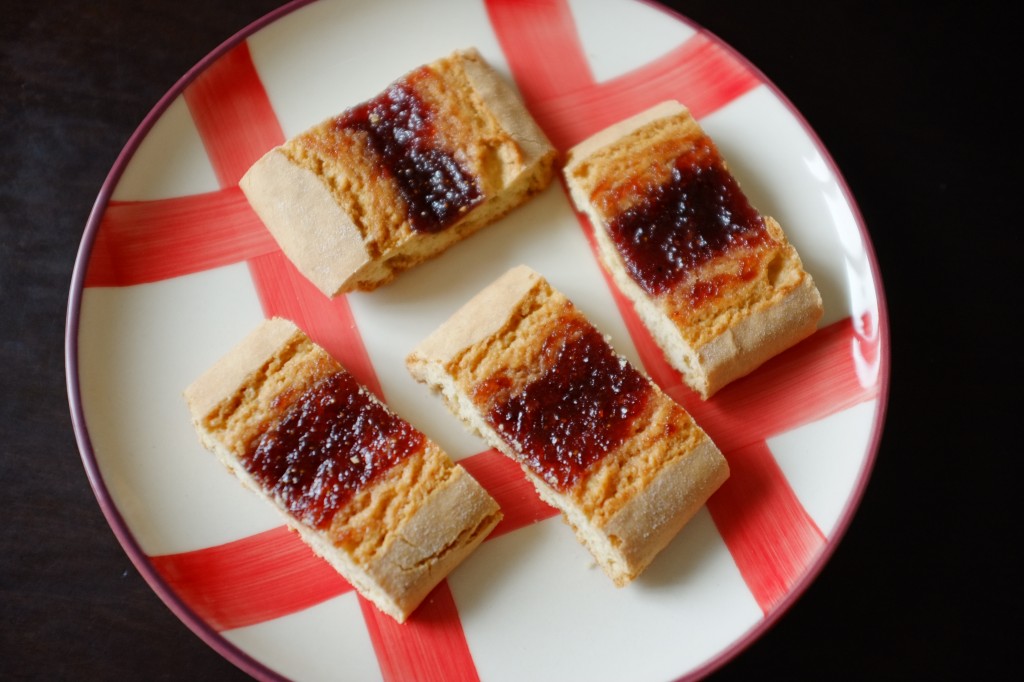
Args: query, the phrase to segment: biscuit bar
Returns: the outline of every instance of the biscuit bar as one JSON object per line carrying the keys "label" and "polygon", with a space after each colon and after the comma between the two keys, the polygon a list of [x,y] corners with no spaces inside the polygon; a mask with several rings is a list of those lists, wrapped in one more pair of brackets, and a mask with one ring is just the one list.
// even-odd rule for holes
{"label": "biscuit bar", "polygon": [[246,486],[277,509],[287,523],[320,556],[333,566],[358,592],[399,623],[405,621],[426,595],[481,543],[502,517],[496,501],[459,465],[454,463],[434,442],[397,415],[361,385],[344,368],[291,322],[277,317],[264,322],[183,392],[199,439]]}
{"label": "biscuit bar", "polygon": [[684,106],[677,101],[666,101],[600,132],[569,150],[563,174],[575,205],[592,223],[601,261],[620,290],[631,300],[639,317],[686,383],[704,399],[813,333],[823,313],[822,300],[813,280],[775,218],[761,215],[748,201],[715,145]]}
{"label": "biscuit bar", "polygon": [[553,181],[556,152],[511,85],[471,47],[408,72],[375,97],[322,122],[264,154],[245,174],[239,184],[250,204],[297,269],[329,298],[354,290],[372,290],[391,281],[398,273],[431,258],[501,217],[547,187]]}
{"label": "biscuit bar", "polygon": [[406,363],[413,377],[440,393],[451,411],[495,449],[519,463],[542,499],[557,509],[614,584],[621,587],[636,579],[729,476],[728,464],[717,447],[689,414],[621,356],[573,303],[529,267],[512,268],[469,301],[411,352]]}

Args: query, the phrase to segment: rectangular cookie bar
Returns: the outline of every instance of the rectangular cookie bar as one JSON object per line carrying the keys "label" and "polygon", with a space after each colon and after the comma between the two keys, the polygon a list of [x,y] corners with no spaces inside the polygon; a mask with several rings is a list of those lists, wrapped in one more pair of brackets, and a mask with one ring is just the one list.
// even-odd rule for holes
{"label": "rectangular cookie bar", "polygon": [[355,290],[371,290],[392,280],[398,273],[436,255],[512,210],[552,183],[556,153],[512,86],[482,58],[476,49],[466,49],[420,67],[392,82],[381,94],[311,128],[266,153],[245,174],[239,184],[249,202],[296,268],[329,297]]}
{"label": "rectangular cookie bar", "polygon": [[615,585],[624,586],[640,574],[728,477],[728,465],[717,447],[689,414],[630,364],[565,296],[529,267],[512,268],[468,302],[410,353],[406,364],[414,378],[440,392],[451,411],[494,448],[519,463],[544,500],[558,509]]}
{"label": "rectangular cookie bar", "polygon": [[248,488],[273,505],[313,551],[331,564],[357,591],[398,622],[404,622],[429,592],[484,540],[503,515],[490,495],[460,466],[454,463],[436,444],[384,405],[290,321],[278,318],[265,321],[183,392],[199,438]]}
{"label": "rectangular cookie bar", "polygon": [[821,295],[776,219],[759,214],[750,204],[714,144],[685,107],[676,101],[666,101],[600,132],[569,150],[563,173],[575,205],[591,221],[602,262],[621,291],[633,302],[636,312],[664,352],[669,363],[680,372],[688,385],[706,399],[730,382],[752,372],[765,361],[813,334],[823,313]]}

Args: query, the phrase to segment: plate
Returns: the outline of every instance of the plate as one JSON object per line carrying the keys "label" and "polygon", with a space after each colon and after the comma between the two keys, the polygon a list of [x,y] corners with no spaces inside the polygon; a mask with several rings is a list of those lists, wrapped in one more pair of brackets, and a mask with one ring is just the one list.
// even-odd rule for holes
{"label": "plate", "polygon": [[[884,298],[869,237],[841,174],[805,119],[751,63],[696,24],[650,4],[621,0],[594,7],[581,1],[448,0],[443,3],[320,0],[289,4],[232,38],[196,66],[154,107],[117,159],[86,226],[70,292],[67,338],[68,390],[78,442],[91,484],[110,525],[142,575],[188,628],[257,679],[345,679],[650,680],[698,677],[716,669],[765,631],[819,574],[850,522],[872,468],[884,417],[889,381],[889,343]],[[265,149],[375,94],[410,68],[473,45],[518,87],[532,112],[559,148],[667,97],[685,102],[714,139],[756,208],[780,220],[822,292],[826,313],[816,334],[704,403],[682,386],[597,263],[586,223],[574,212],[560,182],[502,220],[380,290],[327,300],[289,266],[234,184]],[[723,449],[733,477],[634,584],[613,588],[561,520],[532,501],[501,493],[506,474],[488,467],[488,454],[404,368],[405,354],[467,299],[511,266],[529,264],[570,297],[626,356],[688,408]],[[181,390],[272,313],[293,319],[392,406],[478,476],[513,517],[450,576],[404,626],[382,617],[283,527],[276,513],[243,488],[197,443]]]}

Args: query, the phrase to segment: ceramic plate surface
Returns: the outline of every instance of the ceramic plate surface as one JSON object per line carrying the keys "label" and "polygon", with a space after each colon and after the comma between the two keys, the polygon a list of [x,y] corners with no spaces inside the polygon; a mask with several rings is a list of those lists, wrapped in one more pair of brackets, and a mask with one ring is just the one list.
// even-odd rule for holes
{"label": "ceramic plate surface", "polygon": [[[118,158],[87,225],[70,293],[67,350],[70,403],[84,463],[104,514],[136,566],[168,606],[205,641],[256,678],[347,679],[661,680],[701,676],[723,664],[766,629],[818,574],[851,520],[873,465],[888,389],[889,343],[883,296],[867,231],[837,168],[799,111],[745,58],[688,20],[642,2],[451,0],[444,2],[325,1],[288,5],[228,41],[184,77],[156,106]],[[534,116],[560,149],[659,101],[673,97],[688,105],[714,140],[756,208],[779,219],[822,291],[826,313],[815,335],[704,403],[682,386],[602,272],[585,223],[575,214],[560,181],[498,223],[377,291],[327,300],[291,269],[236,187],[239,176],[264,150],[381,91],[391,81],[417,66],[471,45],[517,85]],[[407,352],[470,297],[510,267],[529,264],[573,300],[619,350],[687,407],[727,454],[732,478],[634,584],[617,590],[595,565],[564,523],[521,487],[403,366]],[[279,515],[241,486],[197,441],[181,394],[185,387],[270,314],[292,318],[407,419],[433,438],[493,491],[511,518],[436,590],[411,621],[400,627],[377,613],[283,527]]]}

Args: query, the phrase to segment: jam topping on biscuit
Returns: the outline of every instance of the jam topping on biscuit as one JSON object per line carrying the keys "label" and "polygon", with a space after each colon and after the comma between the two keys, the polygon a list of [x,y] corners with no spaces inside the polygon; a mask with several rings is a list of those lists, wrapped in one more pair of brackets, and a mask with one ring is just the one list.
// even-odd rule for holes
{"label": "jam topping on biscuit", "polygon": [[247,470],[298,519],[321,530],[328,526],[338,510],[346,504],[356,492],[425,445],[425,436],[374,399],[347,372],[338,372],[324,377],[297,396],[278,419],[256,439],[242,460]]}
{"label": "jam topping on biscuit", "polygon": [[415,90],[417,80],[431,77],[431,71],[424,67],[394,83],[378,96],[342,114],[334,122],[335,127],[364,132],[368,144],[379,161],[379,171],[391,176],[407,206],[410,223],[415,231],[428,233],[441,231],[455,222],[471,208],[482,201],[481,191],[473,175],[460,164],[453,154],[437,145],[434,108]]}
{"label": "jam topping on biscuit", "polygon": [[[728,252],[756,250],[774,243],[761,216],[750,204],[709,138],[702,136],[686,151],[675,158],[667,181],[659,183],[644,182],[644,178],[633,178],[610,189],[600,189],[592,198],[597,204],[606,208],[627,204],[627,208],[610,219],[608,228],[612,240],[621,254],[631,277],[650,295],[657,296],[670,291],[703,265]],[[696,299],[708,298],[705,285]]]}
{"label": "jam topping on biscuit", "polygon": [[534,377],[518,390],[513,390],[507,376],[499,375],[478,385],[473,392],[474,398],[490,406],[483,411],[489,424],[505,438],[518,446],[524,464],[555,488],[564,491],[572,487],[589,468],[618,446],[631,435],[636,417],[644,409],[652,390],[646,378],[613,351],[599,332],[577,316],[564,316],[545,341]]}

